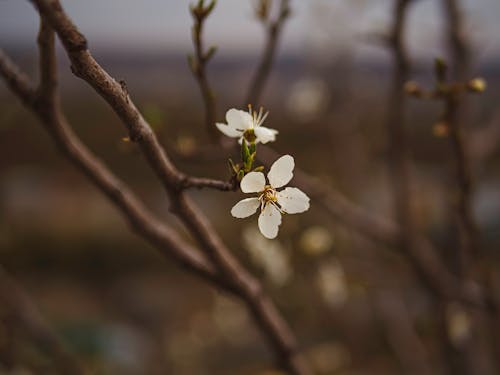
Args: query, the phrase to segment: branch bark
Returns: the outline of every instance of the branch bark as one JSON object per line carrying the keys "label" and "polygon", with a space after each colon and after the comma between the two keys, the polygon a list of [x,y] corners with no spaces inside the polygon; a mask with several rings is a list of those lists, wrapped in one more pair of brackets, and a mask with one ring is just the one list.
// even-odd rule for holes
{"label": "branch bark", "polygon": [[[183,187],[185,176],[176,169],[161,146],[149,125],[138,111],[128,94],[117,81],[99,66],[88,50],[86,40],[66,14],[57,0],[31,0],[41,15],[57,33],[71,61],[73,72],[92,86],[107,102],[120,118],[128,130],[130,139],[138,144],[154,172],[163,184],[170,199],[171,209],[182,221],[207,255],[209,262],[215,269],[216,278],[212,277],[213,269],[195,268],[196,272],[211,280],[217,280],[218,284],[244,301],[252,314],[256,323],[276,353],[276,357],[281,366],[292,374],[303,375],[312,373],[299,352],[295,338],[270,299],[265,295],[259,282],[242,267],[223,243],[208,221],[185,193]],[[61,119],[46,111],[43,107],[36,107],[37,111],[44,123],[49,124],[49,129],[63,150],[117,205],[128,213],[130,206],[130,194],[125,206],[123,198],[123,189],[111,189],[122,185],[92,157],[80,143],[75,144],[74,139],[68,136],[68,129],[61,127]],[[176,246],[171,235],[166,240]],[[137,212],[137,202],[133,202],[136,215],[143,211]],[[7,70],[5,76],[10,77],[13,71]],[[194,268],[192,263],[186,262],[189,267]],[[53,129],[54,122],[58,126]],[[9,64],[3,64],[4,69]]]}

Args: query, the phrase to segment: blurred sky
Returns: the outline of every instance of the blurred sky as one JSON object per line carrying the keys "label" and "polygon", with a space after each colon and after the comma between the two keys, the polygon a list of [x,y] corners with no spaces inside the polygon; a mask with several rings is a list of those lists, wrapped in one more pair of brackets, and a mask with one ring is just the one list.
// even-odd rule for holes
{"label": "blurred sky", "polygon": [[[192,0],[62,0],[64,7],[89,40],[93,50],[141,52],[187,52],[191,50],[190,29],[191,23],[188,7]],[[390,20],[390,8],[393,0],[291,0],[294,16],[287,26],[283,47],[284,51],[298,53],[307,50],[325,51],[325,46],[330,46],[334,49],[351,47],[355,44],[361,45],[362,53],[376,55],[374,48],[363,41],[365,36],[375,31],[384,31]],[[214,13],[207,23],[206,39],[219,47],[219,54],[255,54],[262,45],[263,33],[252,14],[252,0],[219,0]],[[478,59],[500,57],[500,21],[500,0],[463,0],[462,4],[468,15],[467,29],[478,47]],[[441,45],[442,37],[440,0],[416,0],[411,14],[409,36],[411,51],[416,57],[442,55]],[[34,43],[38,22],[36,14],[27,0],[0,0],[0,45],[6,48],[30,46]]]}

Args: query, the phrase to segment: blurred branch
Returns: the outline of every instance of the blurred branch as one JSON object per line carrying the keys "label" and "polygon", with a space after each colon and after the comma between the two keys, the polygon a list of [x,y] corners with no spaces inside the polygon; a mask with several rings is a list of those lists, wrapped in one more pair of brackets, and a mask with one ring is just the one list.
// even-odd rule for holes
{"label": "blurred branch", "polygon": [[289,2],[289,0],[280,0],[280,5],[278,14],[275,19],[271,19],[270,11],[272,0],[258,0],[258,4],[255,12],[257,17],[265,27],[267,35],[266,44],[259,64],[250,85],[246,100],[246,104],[253,104],[256,108],[259,101],[265,84],[268,79],[275,56],[282,29],[291,12]]}
{"label": "blurred branch", "polygon": [[405,45],[403,40],[405,31],[406,17],[410,0],[394,0],[393,23],[388,41],[393,57],[394,70],[392,76],[392,82],[388,100],[386,126],[389,138],[388,153],[388,162],[393,193],[396,219],[400,226],[399,235],[399,246],[401,250],[413,253],[416,242],[414,238],[416,229],[412,209],[412,193],[410,183],[410,171],[409,142],[405,124],[406,97],[404,93],[404,84],[408,79],[410,71],[410,66]]}
{"label": "blurred branch", "polygon": [[378,291],[374,293],[374,307],[376,314],[380,320],[388,343],[398,359],[402,368],[403,373],[409,375],[421,375],[433,373],[430,366],[428,353],[420,338],[415,331],[410,317],[411,315],[403,300],[397,293],[387,290],[382,291]]}
{"label": "blurred branch", "polygon": [[217,0],[213,0],[206,6],[204,6],[204,1],[202,0],[195,5],[190,6],[191,15],[194,20],[194,24],[192,28],[192,37],[195,50],[195,55],[188,55],[189,65],[200,87],[205,109],[205,126],[209,135],[216,140],[219,134],[215,126],[216,118],[216,104],[215,95],[208,81],[206,73],[206,65],[216,52],[216,46],[211,46],[206,52],[204,49],[202,37],[204,24],[206,20],[211,13],[215,6]]}
{"label": "blurred branch", "polygon": [[[88,373],[81,364],[66,348],[58,336],[53,330],[45,321],[36,307],[25,293],[0,265],[0,321],[4,321],[12,329],[16,327],[24,331],[28,334],[30,340],[42,351],[48,354],[51,358],[58,374],[67,374],[82,375]],[[9,345],[2,338],[2,344]]]}
{"label": "blurred branch", "polygon": [[[472,214],[472,179],[471,162],[467,150],[464,129],[461,118],[466,115],[466,104],[461,90],[451,90],[443,96],[445,109],[443,121],[449,128],[449,136],[455,163],[456,175],[459,192],[457,209],[459,218],[459,225],[465,253],[462,260],[464,268],[467,261],[466,257],[478,252],[479,240],[478,229]],[[446,16],[447,26],[447,32],[452,59],[452,65],[455,81],[464,82],[468,79],[470,66],[470,50],[464,28],[464,21],[458,0],[442,0]],[[446,75],[448,68],[443,62],[443,77],[438,77],[439,83],[448,83]]]}
{"label": "blurred branch", "polygon": [[500,143],[500,111],[497,111],[492,117],[488,123],[484,128],[478,129],[470,134],[469,145],[469,154],[474,164],[480,164],[491,156],[499,149]]}
{"label": "blurred branch", "polygon": [[457,213],[459,220],[459,225],[463,249],[461,271],[463,275],[466,271],[466,264],[468,264],[472,255],[477,255],[479,251],[479,232],[473,216],[472,207],[472,194],[473,187],[471,167],[466,145],[464,131],[460,125],[459,114],[460,98],[452,92],[444,99],[445,112],[442,120],[448,125],[450,142],[454,158],[458,191]]}
{"label": "blurred branch", "polygon": [[[73,73],[91,85],[95,90],[110,106],[120,118],[128,130],[130,140],[138,144],[150,166],[163,184],[170,199],[171,209],[182,221],[210,259],[209,268],[205,268],[204,257],[187,258],[186,248],[181,245],[173,233],[165,233],[166,229],[162,227],[163,240],[170,243],[176,256],[189,268],[244,301],[258,326],[272,347],[281,366],[292,374],[303,375],[312,373],[298,350],[295,338],[272,302],[263,291],[260,283],[242,267],[224,244],[207,219],[184,192],[183,183],[186,177],[176,169],[159,143],[158,139],[133,103],[126,90],[98,65],[87,48],[86,40],[66,14],[57,0],[31,0],[41,15],[57,33],[71,61]],[[121,183],[80,144],[68,128],[57,111],[46,111],[42,107],[32,107],[45,124],[64,152],[124,211],[135,226],[144,229],[145,221],[133,222],[138,216],[143,220],[145,214],[142,208],[124,188]],[[3,75],[10,76],[12,72],[8,71]],[[8,67],[8,63],[1,66]]]}
{"label": "blurred branch", "polygon": [[444,11],[446,16],[447,26],[447,32],[452,60],[453,62],[454,78],[459,81],[464,81],[467,77],[469,73],[471,60],[470,48],[464,28],[464,21],[458,0],[443,0]]}

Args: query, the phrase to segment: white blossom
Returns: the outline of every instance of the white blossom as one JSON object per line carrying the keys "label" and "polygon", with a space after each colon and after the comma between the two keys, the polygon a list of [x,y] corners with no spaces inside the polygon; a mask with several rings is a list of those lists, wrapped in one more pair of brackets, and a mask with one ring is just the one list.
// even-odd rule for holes
{"label": "white blossom", "polygon": [[266,179],[263,173],[259,172],[251,172],[245,175],[239,185],[243,193],[257,193],[257,196],[244,199],[232,207],[231,214],[237,218],[245,218],[254,214],[260,206],[261,211],[258,220],[258,227],[262,234],[267,238],[272,239],[276,237],[278,233],[282,218],[283,213],[294,214],[303,212],[309,210],[309,197],[298,188],[288,187],[280,191],[276,190],[285,186],[293,178],[294,161],[293,157],[289,155],[284,155],[273,163],[267,176],[268,184],[266,184]]}
{"label": "white blossom", "polygon": [[248,142],[263,143],[263,144],[274,141],[279,131],[262,126],[263,123],[267,117],[268,112],[264,113],[262,106],[259,111],[260,112],[252,111],[252,106],[249,106],[249,112],[235,109],[234,108],[227,111],[226,116],[227,124],[221,123],[216,123],[217,128],[224,134],[229,137],[235,138],[239,138],[240,143],[244,137]]}

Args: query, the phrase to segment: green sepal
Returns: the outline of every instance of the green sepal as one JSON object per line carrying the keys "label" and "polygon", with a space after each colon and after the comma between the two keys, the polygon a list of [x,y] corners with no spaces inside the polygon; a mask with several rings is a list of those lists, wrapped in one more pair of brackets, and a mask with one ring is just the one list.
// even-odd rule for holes
{"label": "green sepal", "polygon": [[256,144],[255,142],[251,142],[250,145],[249,150],[251,154],[257,153],[256,152]]}
{"label": "green sepal", "polygon": [[242,180],[245,175],[245,172],[242,170],[240,170],[237,174],[237,180],[240,181]]}
{"label": "green sepal", "polygon": [[244,138],[242,141],[241,152],[241,157],[244,164],[246,167],[249,158],[251,157],[250,151],[248,147],[247,142]]}

